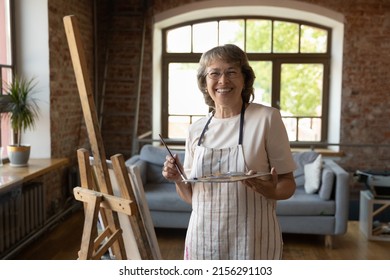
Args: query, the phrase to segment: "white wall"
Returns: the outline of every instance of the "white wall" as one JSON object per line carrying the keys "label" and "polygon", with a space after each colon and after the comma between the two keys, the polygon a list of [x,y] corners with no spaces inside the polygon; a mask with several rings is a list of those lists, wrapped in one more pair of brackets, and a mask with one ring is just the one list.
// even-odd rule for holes
{"label": "white wall", "polygon": [[40,111],[40,116],[37,122],[36,128],[32,131],[28,131],[22,135],[22,140],[23,144],[31,144],[31,158],[47,158],[51,156],[50,112],[50,79],[49,56],[48,25],[48,0],[15,0],[15,24],[17,68],[18,74],[28,78],[35,77],[37,84],[36,88],[39,101]]}

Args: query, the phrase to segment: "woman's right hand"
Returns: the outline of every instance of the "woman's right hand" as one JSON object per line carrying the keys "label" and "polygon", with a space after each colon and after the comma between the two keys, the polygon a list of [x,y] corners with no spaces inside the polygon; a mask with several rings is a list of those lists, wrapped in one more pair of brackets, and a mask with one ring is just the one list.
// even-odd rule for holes
{"label": "woman's right hand", "polygon": [[175,153],[174,157],[173,157],[169,155],[166,156],[166,160],[163,167],[162,174],[167,180],[177,182],[177,183],[182,181],[181,175],[180,174],[176,167],[175,163],[183,170],[182,166],[179,159],[177,155]]}

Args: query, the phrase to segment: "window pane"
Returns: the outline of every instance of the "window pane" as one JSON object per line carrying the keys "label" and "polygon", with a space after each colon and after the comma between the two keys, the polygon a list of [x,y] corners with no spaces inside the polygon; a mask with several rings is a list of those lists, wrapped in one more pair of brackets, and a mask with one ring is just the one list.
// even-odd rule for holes
{"label": "window pane", "polygon": [[295,116],[321,116],[321,111],[322,92],[323,84],[323,64],[283,64],[281,71],[281,109]]}
{"label": "window pane", "polygon": [[[0,118],[1,130],[0,128],[1,136],[1,147],[7,147],[7,145],[11,144],[11,130],[9,118],[9,115],[2,113],[0,113]],[[7,153],[6,149],[3,149],[3,156],[6,155],[7,155]]]}
{"label": "window pane", "polygon": [[168,132],[169,138],[184,138],[188,129],[189,125],[189,117],[179,116],[169,116],[168,121]]}
{"label": "window pane", "polygon": [[169,131],[168,137],[177,138],[184,138],[186,134],[186,130],[182,131],[191,123],[191,117],[197,117],[206,115],[208,112],[208,107],[205,103],[203,95],[199,90],[197,84],[196,76],[198,65],[198,63],[171,63],[169,66],[169,93],[168,106],[169,124],[168,122]]}
{"label": "window pane", "polygon": [[295,130],[289,132],[289,136],[297,133],[299,141],[316,140],[321,139],[321,130],[320,119],[314,119],[309,117],[322,117],[322,112],[323,66],[322,64],[283,64],[281,70],[281,97],[280,95],[281,112],[283,116],[293,117],[298,118],[298,123],[291,121],[288,129]]}
{"label": "window pane", "polygon": [[244,20],[224,20],[219,22],[219,43],[220,45],[227,44],[232,43],[230,44],[235,44],[241,48],[244,49]]}
{"label": "window pane", "polygon": [[288,135],[289,141],[321,141],[321,118],[316,117],[310,118],[283,117],[283,121],[285,125]]}
{"label": "window pane", "polygon": [[259,103],[266,105],[271,106],[271,99],[272,77],[272,62],[268,61],[251,61],[250,63],[255,73],[256,78],[254,83],[255,93],[254,91],[255,97],[254,102]]}
{"label": "window pane", "polygon": [[202,117],[196,116],[169,116],[168,119],[168,132],[169,138],[174,138],[178,139],[183,138],[187,135],[188,129],[190,125],[200,119]]}
{"label": "window pane", "polygon": [[321,139],[321,119],[319,118],[300,118],[298,124],[298,141],[320,141]]}
{"label": "window pane", "polygon": [[299,50],[303,53],[326,53],[327,49],[327,42],[328,34],[327,30],[322,29],[304,25],[302,25],[301,28],[301,50]]}
{"label": "window pane", "polygon": [[271,52],[272,24],[273,23],[269,20],[247,20],[246,29],[246,49],[248,52],[269,53]]}
{"label": "window pane", "polygon": [[5,92],[5,87],[7,83],[11,82],[12,78],[12,70],[11,68],[1,67],[1,72],[2,82],[1,80],[2,86],[2,93],[0,94],[4,94]]}
{"label": "window pane", "polygon": [[170,30],[167,33],[167,52],[187,53],[191,52],[191,26],[186,26],[182,27]]}
{"label": "window pane", "polygon": [[193,52],[202,53],[218,45],[218,24],[215,20],[215,22],[209,22],[198,24],[194,24],[193,27]]}
{"label": "window pane", "polygon": [[278,53],[298,53],[299,41],[299,25],[294,23],[284,22],[278,21],[274,21],[273,52]]}
{"label": "window pane", "polygon": [[291,117],[285,117],[285,115],[282,119],[286,129],[288,136],[289,141],[296,141],[298,140],[297,135],[297,118]]}
{"label": "window pane", "polygon": [[10,16],[9,18],[10,14],[9,0],[0,0],[0,64],[7,65],[8,65],[12,64],[11,53],[11,45]]}

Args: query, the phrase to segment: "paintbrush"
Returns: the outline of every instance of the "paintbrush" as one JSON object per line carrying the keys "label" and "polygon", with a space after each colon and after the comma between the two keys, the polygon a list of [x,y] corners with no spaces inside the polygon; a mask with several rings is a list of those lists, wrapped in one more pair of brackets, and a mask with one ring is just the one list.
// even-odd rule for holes
{"label": "paintbrush", "polygon": [[[179,166],[176,162],[176,159],[174,162],[174,163],[183,181],[187,180],[186,176],[185,175]],[[175,159],[175,157],[173,155],[166,143],[160,133],[159,136],[161,140],[161,141],[169,153],[172,158]]]}

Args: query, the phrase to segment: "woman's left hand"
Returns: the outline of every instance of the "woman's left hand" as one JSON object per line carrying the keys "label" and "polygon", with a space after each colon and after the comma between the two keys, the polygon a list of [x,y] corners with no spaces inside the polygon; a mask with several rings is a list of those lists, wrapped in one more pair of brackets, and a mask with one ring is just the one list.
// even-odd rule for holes
{"label": "woman's left hand", "polygon": [[[275,169],[276,168],[272,168],[270,172],[271,176],[263,177],[263,176],[247,179],[243,181],[244,185],[251,188],[252,189],[256,192],[260,193],[264,196],[268,198],[273,198],[275,197],[275,193],[278,182],[278,175]],[[246,174],[249,175],[253,174],[256,172],[251,170]]]}
{"label": "woman's left hand", "polygon": [[[273,167],[270,173],[272,174],[268,177],[261,177],[248,179],[243,181],[245,185],[251,188],[256,192],[260,193],[265,197],[269,199],[280,200],[288,199],[294,194],[296,187],[295,178],[294,180],[293,172],[278,175],[275,169]],[[247,174],[253,173],[253,171],[249,171],[252,172]]]}

